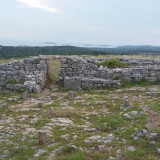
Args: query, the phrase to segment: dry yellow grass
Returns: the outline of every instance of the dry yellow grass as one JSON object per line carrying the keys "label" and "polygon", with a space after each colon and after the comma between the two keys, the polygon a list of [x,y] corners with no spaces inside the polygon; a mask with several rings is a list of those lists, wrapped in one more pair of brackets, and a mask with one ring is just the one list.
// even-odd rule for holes
{"label": "dry yellow grass", "polygon": [[48,73],[49,71],[49,76],[51,83],[56,84],[58,82],[59,78],[60,63],[60,59],[58,57],[57,59],[49,60],[48,66],[49,68]]}
{"label": "dry yellow grass", "polygon": [[22,60],[22,58],[15,58],[17,59],[13,58],[9,58],[11,59],[0,59],[0,64],[5,63],[6,63],[17,60]]}
{"label": "dry yellow grass", "polygon": [[47,117],[79,117],[85,113],[85,110],[83,109],[51,109],[47,111]]}

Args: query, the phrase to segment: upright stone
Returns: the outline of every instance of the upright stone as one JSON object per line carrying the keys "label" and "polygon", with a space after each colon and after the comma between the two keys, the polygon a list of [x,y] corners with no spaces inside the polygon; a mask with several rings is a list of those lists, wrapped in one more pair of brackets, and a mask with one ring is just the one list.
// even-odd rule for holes
{"label": "upright stone", "polygon": [[8,109],[9,108],[8,104],[2,104],[2,108],[4,109]]}
{"label": "upright stone", "polygon": [[131,106],[129,101],[127,100],[125,100],[125,107],[127,108]]}
{"label": "upright stone", "polygon": [[51,96],[50,94],[51,100],[57,100],[57,96],[55,94],[51,94]]}
{"label": "upright stone", "polygon": [[43,104],[42,106],[42,103],[38,103],[38,108],[42,108]]}
{"label": "upright stone", "polygon": [[28,93],[27,92],[23,92],[22,97],[23,100],[26,100],[28,95]]}
{"label": "upright stone", "polygon": [[46,144],[46,132],[44,131],[40,131],[39,134],[39,145],[43,145]]}
{"label": "upright stone", "polygon": [[69,99],[72,101],[74,101],[74,99],[76,95],[76,93],[72,91],[69,91],[68,94]]}

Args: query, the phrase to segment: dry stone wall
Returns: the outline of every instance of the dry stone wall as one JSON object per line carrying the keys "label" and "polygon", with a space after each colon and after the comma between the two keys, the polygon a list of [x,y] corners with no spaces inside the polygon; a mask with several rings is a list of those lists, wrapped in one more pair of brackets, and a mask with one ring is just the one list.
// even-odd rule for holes
{"label": "dry stone wall", "polygon": [[45,86],[47,79],[47,71],[48,73],[47,64],[47,59],[43,58],[45,57],[37,56],[39,57],[31,57],[24,60],[14,61],[8,63],[0,64],[0,89],[5,89],[18,90],[32,92],[40,92],[43,87]]}
{"label": "dry stone wall", "polygon": [[120,86],[122,80],[125,81],[135,81],[143,79],[154,82],[155,81],[160,81],[160,60],[146,59],[134,59],[120,58],[121,61],[123,61],[128,64],[126,68],[115,68],[113,69],[105,67],[99,66],[98,67],[97,63],[106,60],[105,58],[82,58],[67,56],[68,57],[64,57],[61,59],[60,80],[66,89],[96,89],[94,88],[102,89],[104,88]]}
{"label": "dry stone wall", "polygon": [[[117,87],[121,85],[121,81],[135,81],[143,79],[154,82],[155,81],[160,81],[160,60],[146,59],[132,59],[120,58],[120,60],[128,64],[126,68],[115,68],[113,69],[105,67],[99,66],[96,64],[103,61],[107,58],[82,58],[70,56],[61,57],[60,81],[66,89],[79,89],[77,90],[86,89],[100,89],[112,87]],[[48,61],[55,58],[53,55],[53,57],[41,56],[31,57],[24,60],[17,61],[13,61],[8,63],[0,64],[0,90],[5,89],[18,90],[30,92],[41,92],[45,85],[47,81],[48,75]]]}

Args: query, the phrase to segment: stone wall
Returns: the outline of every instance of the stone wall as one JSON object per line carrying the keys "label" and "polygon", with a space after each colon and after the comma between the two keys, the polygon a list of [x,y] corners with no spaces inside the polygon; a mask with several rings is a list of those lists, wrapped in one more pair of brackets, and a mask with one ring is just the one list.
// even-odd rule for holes
{"label": "stone wall", "polygon": [[47,71],[48,73],[47,64],[47,59],[43,58],[45,57],[37,56],[39,57],[31,57],[24,60],[14,61],[8,63],[0,64],[0,89],[5,89],[18,90],[32,92],[40,92],[43,87],[45,86],[47,79]]}
{"label": "stone wall", "polygon": [[[146,59],[128,59],[120,58],[120,60],[128,64],[126,68],[115,68],[113,69],[105,67],[99,66],[96,64],[107,59],[108,58],[83,58],[68,56],[64,57],[59,57],[57,58],[61,58],[60,81],[66,89],[100,89],[112,87],[117,87],[121,85],[121,81],[135,81],[143,79],[154,82],[155,81],[160,81],[160,60]],[[5,89],[18,90],[32,92],[40,92],[44,88],[47,81],[48,75],[48,61],[53,59],[58,57],[53,56],[40,56],[36,57],[32,57],[22,60],[9,62],[9,63],[0,64],[0,89]]]}
{"label": "stone wall", "polygon": [[111,87],[120,86],[122,80],[125,81],[135,81],[143,79],[154,82],[155,81],[160,81],[160,60],[146,59],[130,59],[120,58],[121,61],[123,61],[128,64],[126,68],[117,68],[111,69],[106,67],[98,66],[97,63],[106,60],[105,58],[82,58],[67,56],[69,57],[64,57],[61,59],[60,80],[66,89],[85,89],[83,88],[90,89],[99,88],[99,89]]}

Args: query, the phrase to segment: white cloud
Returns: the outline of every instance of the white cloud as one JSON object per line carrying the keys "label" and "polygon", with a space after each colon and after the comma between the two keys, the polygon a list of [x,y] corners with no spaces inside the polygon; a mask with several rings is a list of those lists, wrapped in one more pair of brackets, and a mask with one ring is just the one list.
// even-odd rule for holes
{"label": "white cloud", "polygon": [[40,0],[15,0],[21,3],[25,4],[33,8],[38,8],[44,10],[48,12],[58,12],[58,9],[57,9],[53,7],[51,7],[45,4]]}

